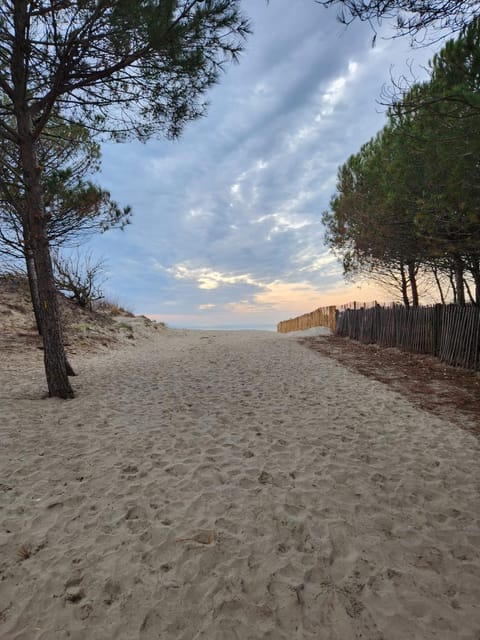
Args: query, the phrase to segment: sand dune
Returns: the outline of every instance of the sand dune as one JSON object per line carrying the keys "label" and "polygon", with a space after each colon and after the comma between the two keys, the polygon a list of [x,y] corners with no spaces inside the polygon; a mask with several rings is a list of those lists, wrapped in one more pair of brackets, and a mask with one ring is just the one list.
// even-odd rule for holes
{"label": "sand dune", "polygon": [[478,440],[454,425],[419,410],[380,383],[365,378],[283,336],[264,332],[193,332],[168,330],[137,340],[137,346],[75,358],[77,398],[68,402],[41,398],[45,388],[39,353],[12,357],[0,364],[0,638],[11,640],[198,640],[314,639],[319,640],[477,640],[480,636],[480,481]]}

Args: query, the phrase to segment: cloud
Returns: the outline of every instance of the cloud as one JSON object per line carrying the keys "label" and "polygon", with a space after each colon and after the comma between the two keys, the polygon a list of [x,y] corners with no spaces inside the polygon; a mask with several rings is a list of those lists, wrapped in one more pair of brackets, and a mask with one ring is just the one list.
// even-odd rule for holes
{"label": "cloud", "polygon": [[257,286],[255,282],[249,274],[243,274],[235,275],[223,273],[207,268],[191,268],[187,263],[180,263],[166,270],[177,279],[196,281],[199,289],[204,289],[209,290],[216,289],[223,285],[233,285],[241,283],[245,283],[250,285]]}
{"label": "cloud", "polygon": [[[344,284],[341,266],[325,246],[321,216],[334,192],[337,168],[384,124],[384,115],[375,101],[394,64],[400,70],[412,53],[405,42],[377,40],[377,49],[372,49],[369,25],[355,24],[346,30],[337,23],[335,11],[326,11],[311,0],[276,0],[272,3],[244,0],[244,9],[252,18],[254,30],[240,64],[231,68],[209,95],[210,105],[208,116],[189,124],[178,142],[159,140],[143,144],[105,145],[101,183],[122,205],[131,204],[134,213],[133,224],[123,233],[115,231],[93,240],[93,245],[111,264],[109,290],[137,312],[176,317],[175,322],[208,323],[237,324],[238,317],[247,325],[249,316],[272,324],[287,314],[305,311],[342,295],[347,299],[356,290]],[[419,62],[425,62],[430,52],[415,52]]]}

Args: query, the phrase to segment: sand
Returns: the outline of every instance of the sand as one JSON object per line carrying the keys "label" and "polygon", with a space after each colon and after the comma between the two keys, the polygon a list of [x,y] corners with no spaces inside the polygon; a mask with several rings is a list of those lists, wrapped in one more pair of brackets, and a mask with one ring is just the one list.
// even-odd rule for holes
{"label": "sand", "polygon": [[265,332],[195,332],[164,330],[136,340],[118,350],[74,356],[76,398],[70,402],[45,398],[41,354],[11,354],[0,363],[0,639],[5,640],[194,640],[305,639],[328,640],[477,640],[480,636],[480,476],[478,440],[457,425],[421,411],[386,386],[362,376],[284,336]]}

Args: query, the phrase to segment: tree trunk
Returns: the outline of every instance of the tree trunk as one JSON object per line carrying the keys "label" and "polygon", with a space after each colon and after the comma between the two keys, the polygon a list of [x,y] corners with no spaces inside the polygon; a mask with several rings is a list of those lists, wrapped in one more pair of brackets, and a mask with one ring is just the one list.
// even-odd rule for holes
{"label": "tree trunk", "polygon": [[404,305],[408,308],[410,305],[410,301],[408,295],[408,284],[406,275],[405,271],[405,267],[403,263],[400,264],[401,282],[401,287],[402,297]]}
{"label": "tree trunk", "polygon": [[469,285],[467,280],[465,278],[464,280],[464,286],[469,298],[471,304],[475,304],[475,300],[473,296]]}
{"label": "tree trunk", "polygon": [[471,266],[470,270],[472,274],[474,280],[475,286],[475,305],[480,307],[480,260],[476,260],[474,259]]}
{"label": "tree trunk", "polygon": [[64,349],[61,322],[59,312],[47,231],[47,217],[44,210],[40,177],[40,169],[37,162],[35,150],[35,143],[31,134],[31,123],[28,114],[20,111],[17,115],[17,123],[20,140],[20,156],[26,192],[26,212],[28,229],[31,236],[31,252],[34,262],[38,294],[39,314],[44,350],[44,361],[49,395],[64,398],[73,398],[73,392],[68,379],[68,365]]}
{"label": "tree trunk", "polygon": [[[24,234],[25,240],[25,255],[28,279],[29,287],[36,324],[39,335],[42,336],[42,329],[41,324],[42,318],[40,300],[38,289],[38,282],[34,259],[33,256],[33,252],[27,240],[27,233]],[[67,358],[66,359],[67,376],[74,376],[76,375],[72,367]]]}
{"label": "tree trunk", "polygon": [[19,151],[19,163],[23,176],[26,206],[24,228],[30,237],[31,246],[38,286],[38,295],[44,352],[44,361],[49,395],[64,398],[73,398],[73,392],[68,379],[66,358],[64,348],[51,259],[47,229],[47,218],[43,202],[43,195],[41,181],[41,171],[37,159],[32,117],[28,102],[28,75],[30,48],[28,44],[29,20],[26,0],[16,0],[14,4],[13,19],[15,35],[12,48],[11,73],[13,84],[12,99],[16,122],[16,141]]}
{"label": "tree trunk", "polygon": [[457,256],[454,259],[454,264],[455,286],[457,294],[457,304],[464,306],[465,304],[465,299],[464,276],[464,265],[462,259]]}
{"label": "tree trunk", "polygon": [[42,333],[44,350],[44,359],[49,395],[64,398],[73,398],[73,392],[68,379],[68,367],[63,342],[63,337],[51,260],[49,249],[45,216],[40,216],[33,227],[34,233],[33,246],[40,304]]}
{"label": "tree trunk", "polygon": [[417,288],[415,263],[413,261],[408,263],[408,274],[410,286],[412,297],[412,305],[416,307],[419,305],[418,286]]}
{"label": "tree trunk", "polygon": [[441,304],[445,306],[445,299],[442,287],[438,275],[438,271],[436,266],[433,266],[432,269],[437,287],[438,288],[441,300]]}
{"label": "tree trunk", "polygon": [[40,300],[38,290],[38,285],[33,253],[25,233],[24,235],[25,257],[28,280],[32,304],[37,328],[39,335],[42,335],[40,304]]}
{"label": "tree trunk", "polygon": [[452,290],[453,300],[453,304],[457,304],[457,293],[454,275],[453,269],[450,267],[449,275],[448,275],[450,283]]}

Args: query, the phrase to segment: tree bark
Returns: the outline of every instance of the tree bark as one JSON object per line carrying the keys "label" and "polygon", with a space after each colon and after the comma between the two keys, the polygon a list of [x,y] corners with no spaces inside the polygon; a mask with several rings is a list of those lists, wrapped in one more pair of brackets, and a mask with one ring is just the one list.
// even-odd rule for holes
{"label": "tree bark", "polygon": [[419,305],[419,301],[418,288],[416,280],[416,274],[415,263],[412,261],[408,263],[408,274],[410,286],[412,297],[412,305],[416,307]]}
{"label": "tree bark", "polygon": [[454,275],[453,269],[450,267],[449,273],[448,275],[450,283],[452,290],[453,300],[453,304],[457,304],[457,293]]}
{"label": "tree bark", "polygon": [[474,280],[475,286],[475,305],[480,307],[480,260],[475,260],[474,258],[470,269]]}
{"label": "tree bark", "polygon": [[50,252],[47,225],[48,220],[45,212],[39,166],[36,153],[36,142],[33,132],[33,122],[28,103],[28,81],[29,49],[27,36],[29,25],[26,0],[17,0],[14,4],[14,18],[15,38],[12,51],[11,72],[13,83],[13,103],[16,121],[16,131],[20,165],[22,170],[26,203],[25,222],[27,231],[30,236],[32,253],[37,277],[39,309],[44,351],[44,361],[49,395],[64,398],[73,398],[73,392],[68,379],[67,366]]}
{"label": "tree bark", "polygon": [[469,298],[471,304],[475,304],[475,300],[467,280],[465,278],[464,280],[464,286]]}
{"label": "tree bark", "polygon": [[458,304],[464,307],[465,303],[465,298],[464,275],[464,265],[462,259],[457,256],[454,259],[454,272],[457,303]]}
{"label": "tree bark", "polygon": [[31,243],[27,250],[30,254],[30,267],[33,258],[34,268],[29,276],[29,280],[34,308],[38,305],[38,314],[39,326],[43,341],[45,370],[49,395],[64,398],[73,398],[73,392],[68,379],[68,366],[63,343],[63,338],[47,232],[47,218],[44,211],[40,178],[40,170],[36,161],[35,144],[30,132],[28,113],[17,115],[18,128],[21,140],[20,151],[22,169],[26,192],[26,214]]}
{"label": "tree bark", "polygon": [[403,302],[406,308],[410,307],[410,301],[408,295],[408,284],[406,275],[405,270],[405,266],[402,262],[400,265],[401,281],[401,289]]}
{"label": "tree bark", "polygon": [[[39,335],[42,336],[42,320],[41,307],[38,286],[38,282],[33,253],[31,246],[31,242],[26,231],[24,229],[25,247],[25,256],[28,279],[29,287],[36,324]],[[66,359],[67,376],[74,376],[76,375],[72,367],[67,358]]]}
{"label": "tree bark", "polygon": [[40,215],[32,226],[34,230],[33,248],[37,277],[40,306],[45,368],[49,395],[64,398],[70,398],[74,395],[68,379],[68,366],[63,343],[63,335],[60,318],[48,240],[45,217]]}
{"label": "tree bark", "polygon": [[445,299],[442,287],[438,275],[438,271],[436,266],[433,266],[432,269],[437,287],[438,288],[441,300],[441,304],[444,305],[445,303]]}
{"label": "tree bark", "polygon": [[[28,248],[28,258],[26,254],[26,262],[29,287],[36,324],[39,335],[42,336],[42,328],[41,323],[42,319],[39,293],[38,290],[38,282],[32,250]],[[75,371],[66,357],[66,368],[68,376],[76,376]]]}
{"label": "tree bark", "polygon": [[24,235],[25,257],[28,281],[32,304],[37,328],[39,335],[42,335],[40,304],[40,300],[38,290],[38,285],[33,254],[29,241],[25,233]]}

